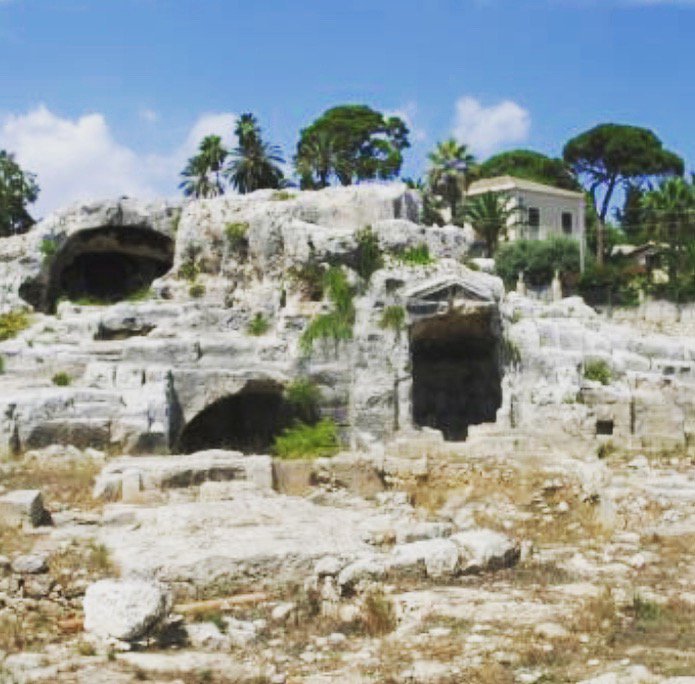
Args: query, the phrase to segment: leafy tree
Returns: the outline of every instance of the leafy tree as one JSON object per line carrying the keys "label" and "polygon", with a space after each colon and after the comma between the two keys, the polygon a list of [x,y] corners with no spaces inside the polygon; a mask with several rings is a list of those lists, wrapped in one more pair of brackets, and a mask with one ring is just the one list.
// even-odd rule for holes
{"label": "leafy tree", "polygon": [[224,188],[221,181],[220,174],[228,152],[222,144],[221,136],[209,135],[202,140],[199,146],[198,154],[190,158],[181,175],[184,179],[179,186],[186,197],[205,198],[214,197],[224,194]]}
{"label": "leafy tree", "polygon": [[232,160],[225,172],[231,185],[239,192],[243,194],[264,188],[277,189],[284,185],[284,175],[280,165],[284,163],[279,147],[266,142],[262,138],[262,131],[255,116],[249,112],[241,115],[237,121],[235,132],[238,139],[238,146],[231,152]]}
{"label": "leafy tree", "polygon": [[581,191],[581,186],[568,167],[562,159],[551,158],[540,153],[530,150],[519,149],[502,153],[492,157],[481,164],[478,169],[478,175],[482,178],[489,178],[506,175],[522,178],[552,186],[569,190]]}
{"label": "leafy tree", "polygon": [[495,258],[495,265],[496,271],[508,287],[513,287],[518,277],[518,272],[523,271],[526,279],[531,285],[540,286],[549,285],[556,269],[565,277],[580,273],[580,260],[579,245],[577,241],[567,237],[555,237],[547,240],[531,240],[523,239],[514,241],[501,246]]}
{"label": "leafy tree", "polygon": [[602,265],[604,257],[604,227],[610,203],[618,186],[640,185],[651,178],[672,175],[682,175],[684,167],[680,157],[664,148],[659,138],[650,130],[632,126],[612,124],[601,124],[568,141],[563,151],[563,159],[586,184],[599,218],[597,237],[597,262]]}
{"label": "leafy tree", "polygon": [[300,176],[302,188],[326,188],[334,177],[341,185],[349,185],[360,180],[380,179],[384,180],[396,177],[400,171],[403,159],[402,152],[409,146],[407,125],[398,117],[387,117],[365,105],[342,105],[328,110],[309,126],[301,131],[295,158],[295,165]]}
{"label": "leafy tree", "polygon": [[517,207],[510,203],[510,198],[503,193],[488,192],[483,194],[474,196],[467,201],[463,208],[463,217],[483,239],[486,245],[487,256],[492,257],[496,251],[500,238],[505,235],[508,227],[516,220],[519,211]]}
{"label": "leafy tree", "polygon": [[633,242],[641,239],[642,203],[645,191],[642,187],[630,184],[625,188],[625,198],[621,209],[616,210],[615,215],[620,224],[622,230]]}
{"label": "leafy tree", "polygon": [[689,182],[682,178],[671,178],[664,181],[659,188],[646,193],[642,199],[642,214],[645,237],[651,237],[668,245],[666,255],[669,274],[669,286],[677,298],[681,289],[695,292],[695,182]]}
{"label": "leafy tree", "polygon": [[435,150],[428,155],[430,166],[428,170],[428,186],[432,194],[440,198],[450,211],[452,221],[456,221],[459,215],[459,208],[470,180],[471,173],[476,163],[475,157],[471,154],[465,144],[459,144],[455,139],[451,138],[437,144]]}
{"label": "leafy tree", "polygon": [[27,210],[27,205],[36,201],[39,191],[34,174],[23,171],[15,161],[13,156],[4,150],[0,150],[0,236],[6,236],[25,232],[35,223]]}

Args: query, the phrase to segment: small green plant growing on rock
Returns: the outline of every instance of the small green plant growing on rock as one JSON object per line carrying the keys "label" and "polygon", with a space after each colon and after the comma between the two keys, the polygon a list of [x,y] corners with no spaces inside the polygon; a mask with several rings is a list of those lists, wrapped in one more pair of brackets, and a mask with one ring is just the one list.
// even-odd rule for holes
{"label": "small green plant growing on rock", "polygon": [[350,285],[345,274],[340,268],[332,267],[327,272],[324,279],[325,288],[333,305],[333,310],[315,317],[309,324],[302,335],[300,343],[303,352],[307,354],[311,352],[314,342],[318,340],[332,340],[336,345],[341,341],[352,339],[355,316],[355,310],[353,302],[354,291]]}
{"label": "small green plant growing on rock", "polygon": [[284,459],[310,459],[335,456],[339,449],[339,441],[336,423],[331,418],[325,418],[313,425],[308,425],[304,423],[298,423],[287,429],[280,435],[276,437],[273,450],[278,457]]}
{"label": "small green plant growing on rock", "polygon": [[48,237],[50,238],[45,238],[40,242],[39,250],[43,256],[43,260],[44,264],[46,263],[54,257],[58,250],[58,244],[56,238]]}
{"label": "small green plant growing on rock", "polygon": [[248,248],[248,238],[249,224],[246,222],[232,222],[226,224],[224,231],[227,242],[230,252],[244,258],[246,257]]}
{"label": "small green plant growing on rock", "polygon": [[286,201],[294,199],[296,195],[292,193],[285,190],[281,190],[274,192],[271,196],[271,201]]}
{"label": "small green plant growing on rock", "polygon": [[612,377],[611,369],[605,361],[601,359],[597,359],[588,362],[585,364],[584,373],[584,377],[588,380],[601,382],[602,385],[606,385],[610,384]]}
{"label": "small green plant growing on rock", "polygon": [[303,296],[312,301],[319,301],[323,298],[324,291],[325,269],[313,257],[299,266],[293,266],[288,269],[288,276],[298,287]]}
{"label": "small green plant growing on rock", "polygon": [[263,313],[257,312],[247,326],[247,334],[254,336],[260,336],[265,334],[270,329],[270,323]]}
{"label": "small green plant growing on rock", "polygon": [[373,273],[382,268],[384,264],[383,257],[378,238],[374,232],[370,224],[356,234],[357,246],[357,272],[368,284]]}
{"label": "small green plant growing on rock", "polygon": [[286,401],[292,407],[293,411],[302,422],[307,423],[311,423],[315,422],[318,416],[318,407],[321,400],[321,393],[318,387],[308,379],[304,378],[300,378],[293,381],[285,388],[284,395]]}
{"label": "small green plant growing on rock", "polygon": [[186,245],[184,252],[184,258],[179,268],[178,275],[188,281],[195,281],[201,270],[199,262],[199,258],[202,248],[198,243],[191,242]]}
{"label": "small green plant growing on rock", "polygon": [[425,266],[434,263],[434,258],[430,255],[428,246],[424,242],[423,244],[408,248],[396,255],[399,260],[406,265],[415,266]]}
{"label": "small green plant growing on rock", "polygon": [[18,310],[0,314],[0,341],[4,341],[15,337],[24,330],[29,327],[31,321],[27,312]]}
{"label": "small green plant growing on rock", "polygon": [[200,298],[204,296],[206,292],[205,284],[199,283],[195,283],[190,286],[189,291],[189,295],[193,298]]}
{"label": "small green plant growing on rock", "polygon": [[396,305],[389,306],[384,309],[379,323],[380,328],[392,330],[398,335],[404,329],[406,314],[405,310],[402,306]]}
{"label": "small green plant growing on rock", "polygon": [[71,384],[72,380],[71,376],[65,372],[57,372],[52,378],[52,383],[57,386],[62,387],[68,386]]}

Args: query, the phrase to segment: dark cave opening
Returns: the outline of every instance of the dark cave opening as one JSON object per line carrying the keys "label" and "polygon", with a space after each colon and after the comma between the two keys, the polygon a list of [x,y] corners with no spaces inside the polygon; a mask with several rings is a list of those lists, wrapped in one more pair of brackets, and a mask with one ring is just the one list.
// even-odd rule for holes
{"label": "dark cave opening", "polygon": [[72,301],[91,300],[107,303],[113,303],[127,299],[135,293],[148,287],[157,278],[163,275],[169,270],[169,266],[163,261],[146,256],[142,256],[114,251],[108,252],[85,252],[79,255],[60,272],[58,285],[59,293]]}
{"label": "dark cave opening", "polygon": [[259,454],[268,453],[274,442],[274,438],[292,423],[295,417],[292,408],[284,399],[281,388],[254,388],[232,395],[226,396],[214,402],[199,413],[185,426],[178,440],[178,452],[183,453],[191,453],[208,449],[219,448]]}
{"label": "dark cave opening", "polygon": [[41,274],[37,277],[22,284],[18,293],[38,310],[54,314],[58,301],[63,298],[78,302],[82,300],[97,303],[113,303],[127,299],[136,293],[149,287],[155,279],[164,275],[173,265],[175,245],[171,238],[149,227],[129,226],[106,226],[79,231],[69,237],[52,256],[46,258]]}
{"label": "dark cave opening", "polygon": [[502,402],[500,348],[495,315],[492,311],[482,311],[464,315],[450,315],[422,320],[412,325],[411,332],[413,421],[417,427],[430,427],[440,430],[447,441],[461,441],[466,439],[469,426],[495,421],[497,411]]}

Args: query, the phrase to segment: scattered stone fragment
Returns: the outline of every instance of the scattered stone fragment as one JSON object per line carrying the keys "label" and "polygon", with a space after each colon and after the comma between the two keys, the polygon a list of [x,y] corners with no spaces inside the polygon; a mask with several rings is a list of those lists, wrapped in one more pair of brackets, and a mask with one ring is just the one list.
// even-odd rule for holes
{"label": "scattered stone fragment", "polygon": [[113,638],[125,641],[133,641],[145,637],[155,629],[165,618],[169,607],[169,597],[163,587],[158,583],[134,580],[102,580],[91,585],[87,590],[84,598],[85,630],[101,638]]}
{"label": "scattered stone fragment", "polygon": [[50,522],[50,516],[44,507],[42,495],[39,490],[16,490],[0,496],[0,523],[9,526],[19,526],[26,522],[35,527]]}
{"label": "scattered stone fragment", "polygon": [[12,571],[18,574],[38,574],[47,572],[48,568],[47,560],[46,556],[39,554],[28,554],[15,557],[12,562]]}

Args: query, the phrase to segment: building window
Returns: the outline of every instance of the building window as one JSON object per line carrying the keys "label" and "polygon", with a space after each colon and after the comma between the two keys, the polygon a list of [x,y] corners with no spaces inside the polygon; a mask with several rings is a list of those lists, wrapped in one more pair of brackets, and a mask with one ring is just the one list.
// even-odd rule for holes
{"label": "building window", "polygon": [[573,231],[573,216],[571,212],[562,212],[562,227],[563,233],[567,235],[571,235]]}
{"label": "building window", "polygon": [[540,212],[539,208],[533,207],[528,207],[528,215],[529,237],[533,239],[537,239],[539,234],[540,220]]}

